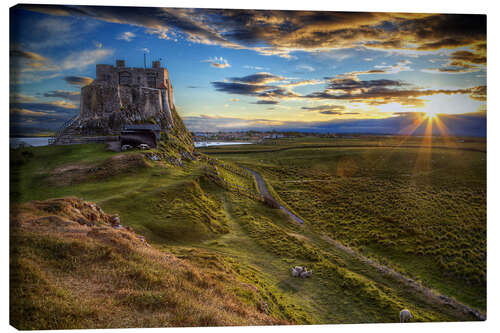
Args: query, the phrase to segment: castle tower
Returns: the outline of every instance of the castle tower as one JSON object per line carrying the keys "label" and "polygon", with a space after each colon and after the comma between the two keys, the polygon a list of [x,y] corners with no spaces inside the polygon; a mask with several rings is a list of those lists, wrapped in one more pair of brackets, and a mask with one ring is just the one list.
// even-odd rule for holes
{"label": "castle tower", "polygon": [[89,135],[95,132],[116,133],[125,125],[137,123],[153,122],[159,125],[163,129],[167,130],[175,126],[173,114],[174,109],[172,85],[166,68],[161,67],[161,61],[153,61],[151,68],[145,68],[127,67],[125,60],[118,59],[115,66],[103,64],[96,65],[96,80],[89,85],[81,88],[81,100],[79,121],[83,124],[82,131],[87,131]]}

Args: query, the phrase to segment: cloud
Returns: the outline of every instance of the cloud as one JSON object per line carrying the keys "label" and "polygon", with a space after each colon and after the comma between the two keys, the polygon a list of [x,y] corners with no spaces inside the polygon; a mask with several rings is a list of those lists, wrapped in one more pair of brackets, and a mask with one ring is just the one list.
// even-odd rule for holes
{"label": "cloud", "polygon": [[59,67],[51,63],[49,59],[37,53],[28,51],[23,49],[17,45],[11,45],[10,52],[10,60],[11,64],[10,69],[12,74],[17,75],[21,75],[21,73],[34,72],[54,71],[59,69]]}
{"label": "cloud", "polygon": [[364,80],[345,78],[331,78],[331,80],[328,89],[330,91],[337,91],[346,92],[361,91],[366,92],[371,89],[385,87],[398,87],[403,86],[408,84],[404,82],[399,80],[382,79],[374,80]]}
{"label": "cloud", "polygon": [[76,105],[68,101],[60,100],[44,102],[24,102],[14,101],[10,103],[11,108],[20,108],[39,111],[53,111],[53,110],[65,112],[68,110],[73,110],[78,108]]}
{"label": "cloud", "polygon": [[331,115],[342,115],[343,113],[338,111],[326,110],[324,111],[319,111],[320,114]]}
{"label": "cloud", "polygon": [[260,85],[243,83],[229,82],[220,82],[216,81],[211,83],[217,91],[224,92],[231,94],[245,95],[250,96],[258,96],[258,93],[266,90],[273,89],[275,86]]}
{"label": "cloud", "polygon": [[10,114],[14,116],[20,116],[39,117],[43,117],[49,115],[49,113],[47,112],[38,111],[34,111],[26,109],[16,108],[11,108],[10,110]]}
{"label": "cloud", "polygon": [[128,7],[39,5],[19,5],[20,8],[61,16],[82,16],[105,21],[143,27],[146,31],[164,39],[181,37],[190,42],[211,45],[217,45],[228,48],[253,50],[263,55],[274,55],[291,58],[290,53],[297,51],[315,52],[345,48],[365,47],[383,50],[411,50],[416,52],[478,45],[486,40],[486,15],[450,14],[427,14],[348,12],[288,11],[272,10],[267,11],[255,10],[187,9],[174,8]]}
{"label": "cloud", "polygon": [[261,71],[265,69],[264,67],[258,66],[244,65],[243,68],[248,69],[257,70]]}
{"label": "cloud", "polygon": [[360,75],[377,74],[396,74],[402,71],[413,71],[408,65],[412,62],[408,60],[403,60],[391,66],[381,65],[377,65],[372,69],[364,71],[355,71],[344,74],[346,76],[356,77]]}
{"label": "cloud", "polygon": [[35,102],[39,100],[36,96],[26,95],[21,93],[15,92],[14,92],[10,94],[10,103],[26,103]]}
{"label": "cloud", "polygon": [[10,57],[12,58],[16,58],[32,60],[39,62],[44,62],[48,59],[36,53],[22,50],[20,49],[15,48],[10,50]]}
{"label": "cloud", "polygon": [[269,85],[269,83],[278,82],[284,80],[284,77],[265,72],[258,73],[242,77],[232,77],[223,82],[217,81],[211,83],[217,91],[241,95],[261,97],[263,99],[267,99],[291,97],[293,94],[292,92],[277,86]]}
{"label": "cloud", "polygon": [[301,97],[302,96],[298,94],[289,89],[284,89],[280,87],[275,88],[267,90],[262,92],[258,94],[259,97],[268,99],[272,99],[276,98],[281,99],[293,99]]}
{"label": "cloud", "polygon": [[315,70],[315,68],[309,65],[306,64],[296,65],[296,70],[301,71],[314,72]]}
{"label": "cloud", "polygon": [[486,68],[486,50],[480,45],[476,45],[477,52],[466,51],[464,50],[460,51],[456,51],[451,54],[447,63],[440,67],[436,68],[432,68],[422,69],[423,72],[434,73],[457,74],[475,72],[479,71]]}
{"label": "cloud", "polygon": [[43,94],[44,97],[55,98],[62,98],[70,101],[79,102],[80,100],[80,93],[81,92],[77,91],[53,90],[55,91],[49,91]]}
{"label": "cloud", "polygon": [[62,60],[60,67],[65,70],[76,69],[82,69],[90,65],[95,65],[100,61],[110,56],[114,53],[114,50],[101,48],[96,49],[80,51],[71,53]]}
{"label": "cloud", "polygon": [[122,33],[116,38],[119,40],[123,40],[129,42],[131,42],[136,36],[133,32],[127,31]]}
{"label": "cloud", "polygon": [[477,87],[470,88],[470,98],[479,101],[486,101],[487,97],[487,87],[485,86],[475,86]]}
{"label": "cloud", "polygon": [[[291,87],[306,84],[318,84],[326,81],[306,80],[278,85],[268,84],[285,80],[285,78],[268,73],[259,73],[243,77],[233,77],[223,82],[211,82],[217,91],[234,94],[253,96],[266,101],[273,101],[285,99],[333,100],[345,101],[357,103],[363,103],[374,106],[392,103],[397,103],[404,106],[415,107],[425,107],[425,101],[420,97],[442,94],[447,95],[464,94],[478,98],[482,98],[481,91],[475,88],[453,89],[424,89],[415,87],[404,81],[387,79],[361,80],[355,76],[361,74],[351,72],[331,78],[326,77],[328,84],[324,90],[302,95],[293,91]],[[391,69],[406,66],[410,62],[404,61],[390,67]]]}
{"label": "cloud", "polygon": [[360,113],[354,112],[345,112],[346,108],[344,105],[333,105],[329,104],[325,105],[322,105],[310,107],[304,107],[300,108],[309,111],[317,112],[321,114],[328,115],[357,115]]}
{"label": "cloud", "polygon": [[59,101],[52,101],[47,103],[47,104],[55,106],[66,109],[76,109],[77,107],[76,105],[70,102],[62,100],[57,100]]}
{"label": "cloud", "polygon": [[93,82],[93,79],[89,77],[83,76],[67,76],[63,78],[68,84],[80,86],[84,86],[88,85]]}
{"label": "cloud", "polygon": [[222,57],[214,57],[204,60],[200,61],[202,62],[206,62],[210,63],[211,66],[215,68],[226,68],[231,67],[227,60]]}
{"label": "cloud", "polygon": [[291,88],[299,86],[309,85],[313,85],[322,84],[326,82],[323,80],[298,80],[300,81],[296,81],[288,83],[281,84],[278,86],[285,88]]}
{"label": "cloud", "polygon": [[14,85],[25,83],[39,82],[39,81],[56,77],[60,75],[59,73],[44,73],[47,72],[59,71],[60,67],[56,65],[48,58],[40,54],[22,49],[18,44],[12,44],[10,50],[10,83]]}
{"label": "cloud", "polygon": [[265,72],[262,72],[258,73],[242,77],[233,77],[229,79],[230,81],[234,82],[258,85],[281,81],[284,80],[284,77]]}
{"label": "cloud", "polygon": [[380,79],[374,80],[361,80],[357,78],[351,78],[341,75],[333,78],[325,78],[331,81],[325,90],[311,93],[307,95],[303,95],[299,98],[326,100],[338,100],[376,105],[395,103],[406,106],[419,107],[423,107],[426,101],[420,98],[426,96],[430,96],[440,94],[448,95],[463,94],[478,99],[486,97],[486,91],[479,87],[475,87],[458,89],[425,89],[413,86],[406,82],[399,80]]}
{"label": "cloud", "polygon": [[[37,50],[69,44],[75,41],[80,31],[74,30],[71,21],[65,18],[61,18],[50,16],[38,20],[34,20],[30,26],[30,35],[27,39],[28,41],[27,46],[32,49],[37,49]],[[83,25],[79,28],[82,29]]]}
{"label": "cloud", "polygon": [[327,104],[329,105],[322,105],[311,107],[302,107],[302,109],[312,111],[343,111],[345,110],[345,106],[343,105],[333,105]]}
{"label": "cloud", "polygon": [[260,100],[256,102],[253,104],[269,105],[274,105],[279,104],[279,102],[274,100]]}
{"label": "cloud", "polygon": [[87,50],[71,53],[56,64],[50,59],[37,53],[25,50],[18,45],[13,44],[10,50],[10,58],[11,64],[10,68],[11,80],[11,84],[19,84],[31,82],[38,82],[43,80],[57,77],[61,75],[60,71],[65,70],[82,69],[90,65],[94,64],[111,55],[115,51],[107,49],[101,48],[93,50]]}
{"label": "cloud", "polygon": [[61,126],[63,122],[77,114],[77,109],[62,101],[54,101],[56,102],[34,103],[11,103],[10,108],[10,125],[12,133],[24,134],[28,134],[41,131],[54,130]]}

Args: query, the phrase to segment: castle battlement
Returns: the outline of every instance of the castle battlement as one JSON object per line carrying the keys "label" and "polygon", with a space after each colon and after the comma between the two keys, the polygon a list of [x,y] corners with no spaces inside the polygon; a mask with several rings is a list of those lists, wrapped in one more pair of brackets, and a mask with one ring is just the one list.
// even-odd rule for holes
{"label": "castle battlement", "polygon": [[160,61],[153,61],[153,67],[149,68],[126,67],[124,60],[116,60],[116,66],[104,64],[96,64],[96,82],[107,83],[113,85],[131,86],[146,87],[160,89],[167,89],[171,86],[167,69],[161,67]]}

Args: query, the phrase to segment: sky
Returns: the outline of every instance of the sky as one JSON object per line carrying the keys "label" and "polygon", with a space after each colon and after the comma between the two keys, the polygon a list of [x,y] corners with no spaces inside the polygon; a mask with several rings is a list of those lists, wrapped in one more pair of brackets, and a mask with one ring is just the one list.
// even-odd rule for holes
{"label": "sky", "polygon": [[10,14],[10,112],[11,134],[35,134],[54,130],[79,112],[80,89],[95,79],[95,64],[114,64],[117,59],[124,59],[129,67],[143,67],[145,53],[148,65],[159,59],[168,70],[173,87],[176,109],[192,132],[205,131],[273,130],[331,133],[358,133],[486,136],[486,15],[424,14],[360,12],[275,11],[93,6],[19,5],[12,8]]}

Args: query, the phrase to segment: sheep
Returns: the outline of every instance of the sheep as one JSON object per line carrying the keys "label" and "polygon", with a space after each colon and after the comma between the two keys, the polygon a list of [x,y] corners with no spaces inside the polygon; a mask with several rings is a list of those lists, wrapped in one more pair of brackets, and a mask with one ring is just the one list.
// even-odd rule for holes
{"label": "sheep", "polygon": [[312,270],[307,271],[306,269],[305,271],[301,272],[300,275],[301,278],[307,278],[311,276],[312,274]]}
{"label": "sheep", "polygon": [[408,309],[404,309],[402,310],[401,310],[399,315],[400,317],[400,322],[403,323],[407,322],[413,318],[412,314],[411,313]]}
{"label": "sheep", "polygon": [[311,276],[312,274],[312,270],[308,271],[306,267],[298,266],[296,266],[291,269],[291,273],[293,277],[297,277],[306,278]]}
{"label": "sheep", "polygon": [[292,268],[292,276],[297,277],[301,276],[300,275],[304,270],[304,268],[300,266],[296,266]]}

